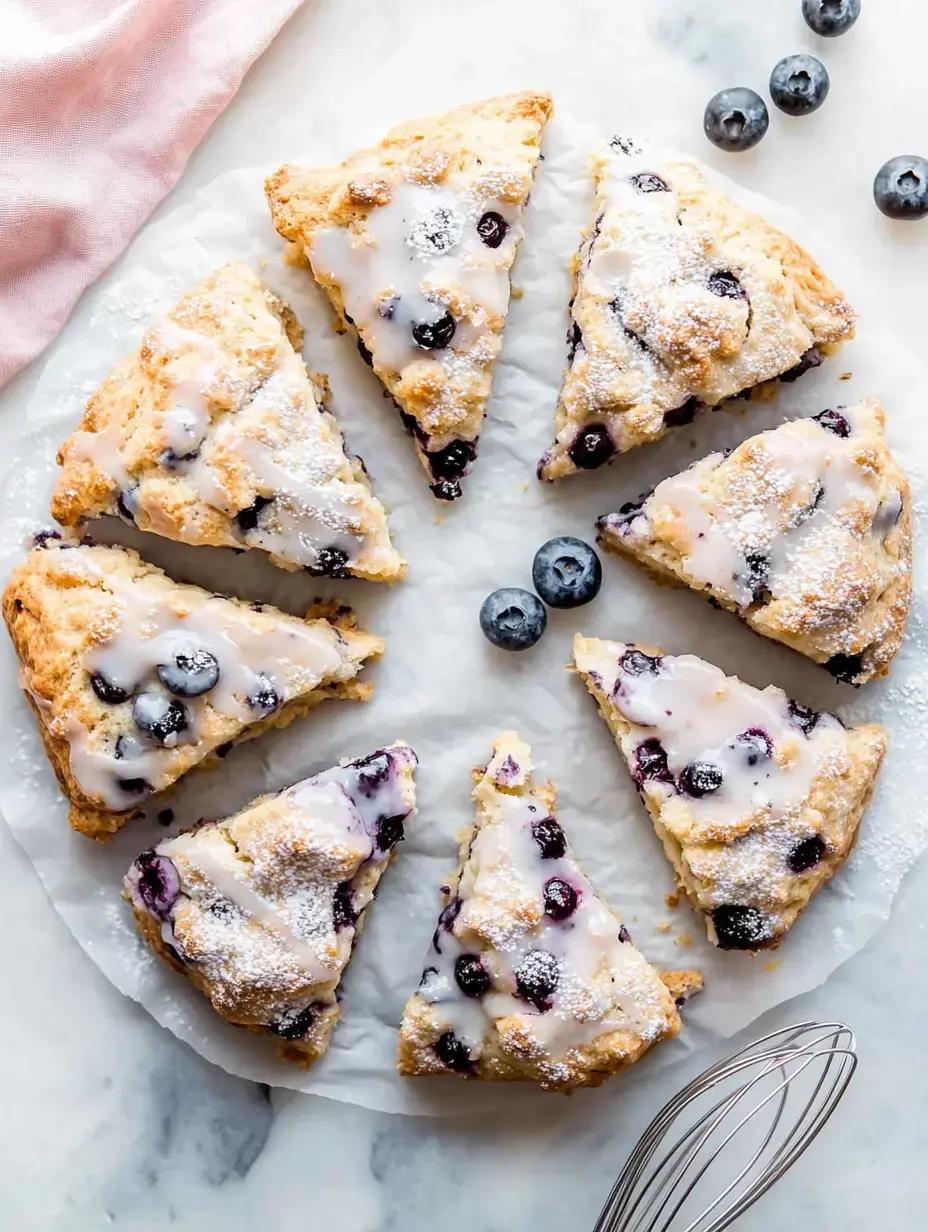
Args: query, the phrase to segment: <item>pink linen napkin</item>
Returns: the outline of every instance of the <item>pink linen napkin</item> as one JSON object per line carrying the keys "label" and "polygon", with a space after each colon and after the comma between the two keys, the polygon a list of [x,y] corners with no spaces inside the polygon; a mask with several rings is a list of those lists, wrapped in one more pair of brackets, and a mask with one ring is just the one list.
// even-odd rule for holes
{"label": "pink linen napkin", "polygon": [[0,29],[0,386],[52,341],[84,289],[105,270],[179,178],[193,149],[236,91],[246,71],[302,0],[4,0]]}

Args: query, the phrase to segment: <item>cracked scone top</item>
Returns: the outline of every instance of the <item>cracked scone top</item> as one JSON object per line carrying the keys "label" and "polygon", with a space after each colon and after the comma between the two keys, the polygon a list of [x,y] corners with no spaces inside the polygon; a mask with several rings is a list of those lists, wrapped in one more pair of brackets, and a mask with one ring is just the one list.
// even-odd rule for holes
{"label": "cracked scone top", "polygon": [[668,973],[663,979],[639,952],[618,916],[609,909],[577,865],[555,813],[553,784],[534,785],[529,747],[511,732],[495,741],[492,761],[484,772],[476,772],[477,822],[462,843],[459,869],[443,889],[445,900],[419,989],[405,1007],[399,1047],[399,1070],[406,1076],[448,1074],[494,1080],[531,1080],[552,1091],[599,1084],[637,1059],[653,1045],[680,1032],[678,1005],[702,985],[696,972]]}
{"label": "cracked scone top", "polygon": [[556,415],[556,440],[539,465],[539,477],[548,481],[601,466],[617,454],[663,437],[669,429],[692,421],[699,412],[776,378],[789,381],[819,364],[853,333],[853,313],[842,295],[795,242],[709,184],[693,161],[668,158],[617,138],[593,160],[596,183],[593,222],[576,257],[567,367]]}
{"label": "cracked scone top", "polygon": [[573,660],[614,736],[683,889],[706,918],[709,938],[723,949],[755,950],[776,947],[817,890],[833,876],[852,848],[887,748],[886,732],[878,723],[846,728],[836,716],[804,707],[773,686],[759,690],[692,655],[670,656],[643,647],[576,636]]}
{"label": "cracked scone top", "polygon": [[686,584],[740,615],[754,630],[809,656],[839,679],[857,684],[886,673],[900,646],[911,598],[911,505],[908,481],[885,444],[883,411],[877,402],[869,401],[787,424],[749,439],[730,453],[714,453],[660,483],[650,494],[597,521],[602,544],[631,557],[660,578]]}
{"label": "cracked scone top", "polygon": [[149,327],[138,349],[115,368],[88,402],[81,424],[59,450],[60,473],[52,500],[52,515],[69,527],[101,514],[117,514],[145,530],[188,544],[262,549],[280,567],[331,576],[355,575],[388,582],[404,576],[405,563],[391,544],[386,516],[360,461],[350,458],[335,418],[324,408],[328,392],[325,378],[311,376],[301,357],[302,331],[290,309],[267,289],[246,265],[232,261],[206,277]]}
{"label": "cracked scone top", "polygon": [[510,299],[510,272],[523,231],[522,216],[538,158],[541,134],[553,106],[546,94],[523,93],[485,101],[394,128],[378,146],[356,154],[334,168],[311,168],[286,164],[267,180],[267,193],[275,227],[295,248],[329,296],[342,324],[355,330],[360,351],[391,394],[411,434],[435,496],[448,501],[461,496],[461,480],[473,464]]}
{"label": "cracked scone top", "polygon": [[125,892],[142,935],[156,953],[204,993],[218,1013],[233,1024],[274,1038],[281,1058],[306,1066],[324,1054],[339,1016],[337,988],[369,906],[415,804],[415,752],[405,744],[397,744],[359,760],[344,763],[273,795],[262,796],[232,818],[208,823],[164,841],[137,858],[125,878]]}
{"label": "cracked scone top", "polygon": [[106,838],[137,813],[151,795],[165,790],[186,772],[214,754],[223,757],[232,743],[286,723],[328,697],[366,698],[370,687],[355,680],[366,659],[382,654],[380,639],[354,629],[349,609],[338,609],[333,620],[296,618],[269,606],[220,597],[192,585],[179,584],[126,548],[70,544],[49,537],[13,573],[3,595],[3,614],[20,661],[20,684],[36,713],[46,750],[69,802],[71,827],[95,838]]}

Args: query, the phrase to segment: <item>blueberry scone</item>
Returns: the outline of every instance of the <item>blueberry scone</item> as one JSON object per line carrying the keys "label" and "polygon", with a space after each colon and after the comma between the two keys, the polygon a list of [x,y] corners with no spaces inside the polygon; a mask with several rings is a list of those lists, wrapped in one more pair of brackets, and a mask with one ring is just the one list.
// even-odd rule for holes
{"label": "blueberry scone", "polygon": [[685,584],[738,614],[751,628],[814,659],[838,679],[857,684],[885,674],[900,646],[911,597],[912,544],[909,484],[883,439],[884,415],[878,403],[871,401],[786,424],[748,439],[731,453],[714,453],[659,484],[652,493],[597,521],[602,544],[634,559],[660,579]]}
{"label": "blueberry scone", "polygon": [[301,357],[302,331],[289,307],[269,291],[246,265],[233,261],[206,277],[148,329],[138,349],[118,365],[89,400],[81,424],[59,451],[61,470],[52,501],[52,515],[71,528],[93,516],[116,513],[143,529],[183,543],[262,549],[282,568],[340,577],[350,574],[388,582],[403,576],[406,564],[391,544],[385,511],[373,494],[362,463],[348,456],[339,426],[328,411],[326,378],[311,376]]}
{"label": "blueberry scone", "polygon": [[568,364],[556,415],[556,441],[539,465],[539,477],[549,481],[602,466],[614,456],[664,436],[672,427],[690,423],[699,412],[777,378],[789,382],[818,365],[853,333],[854,316],[843,296],[796,243],[708,183],[693,161],[662,156],[617,137],[593,159],[596,187],[593,220],[575,260],[575,287],[568,340]]}
{"label": "blueberry scone", "polygon": [[497,739],[488,769],[475,772],[476,823],[463,840],[458,869],[443,890],[445,900],[420,986],[405,1008],[399,1044],[399,1070],[407,1076],[447,1074],[501,1081],[530,1080],[551,1091],[598,1085],[680,1030],[679,1005],[703,984],[697,972],[658,973],[641,955],[621,921],[580,870],[554,812],[555,786],[533,783],[530,750],[513,732]]}
{"label": "blueberry scone", "polygon": [[359,152],[336,167],[311,168],[286,164],[268,179],[266,188],[275,226],[329,294],[341,325],[355,330],[361,355],[385,385],[414,440],[434,496],[447,501],[461,496],[461,482],[474,460],[510,298],[510,272],[523,231],[522,218],[538,158],[541,134],[553,107],[546,94],[524,93],[486,101],[394,128],[377,147]]}
{"label": "blueberry scone", "polygon": [[357,761],[347,762],[278,793],[262,796],[230,819],[208,822],[161,843],[139,856],[126,875],[124,895],[132,906],[138,928],[152,949],[208,997],[216,1011],[232,1024],[274,1038],[280,1058],[306,1067],[324,1055],[339,1017],[337,989],[368,908],[415,804],[415,754],[406,744],[398,744]]}
{"label": "blueberry scone", "polygon": [[573,660],[612,732],[646,806],[682,889],[706,918],[710,940],[723,949],[750,950],[776,948],[814,893],[832,877],[852,849],[863,813],[870,800],[888,743],[884,729],[875,723],[846,728],[836,716],[804,707],[773,686],[759,690],[692,655],[670,656],[643,647],[576,636]]}
{"label": "blueberry scone", "polygon": [[285,725],[327,697],[367,698],[371,687],[355,680],[365,661],[383,653],[381,639],[354,629],[349,609],[337,609],[332,618],[296,618],[268,606],[219,597],[192,585],[178,584],[130,550],[45,539],[12,574],[3,596],[3,614],[21,664],[21,686],[36,713],[46,751],[69,801],[71,827],[94,838],[107,839],[156,794],[212,755],[224,756],[233,743]]}

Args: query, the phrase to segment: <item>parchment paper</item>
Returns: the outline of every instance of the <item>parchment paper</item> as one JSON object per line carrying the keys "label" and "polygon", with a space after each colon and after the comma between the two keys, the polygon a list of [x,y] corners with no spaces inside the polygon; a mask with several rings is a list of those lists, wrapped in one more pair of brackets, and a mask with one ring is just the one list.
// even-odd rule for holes
{"label": "parchment paper", "polygon": [[[549,442],[565,347],[570,260],[589,206],[588,156],[602,136],[560,117],[549,128],[514,281],[522,293],[513,303],[478,462],[461,501],[449,507],[434,501],[393,408],[349,339],[335,336],[327,303],[306,272],[287,266],[262,195],[265,167],[231,171],[203,190],[194,203],[144,230],[117,269],[93,293],[97,304],[89,328],[73,329],[18,420],[2,422],[2,576],[22,557],[26,536],[47,523],[56,448],[79,419],[82,403],[116,360],[137,344],[147,322],[210,269],[231,256],[248,260],[293,306],[306,328],[306,360],[331,376],[335,409],[351,446],[364,456],[409,566],[409,581],[391,590],[362,582],[323,583],[277,570],[259,554],[185,548],[109,523],[107,536],[132,545],[180,579],[302,611],[319,595],[344,595],[388,644],[370,705],[327,703],[306,720],[238,749],[213,773],[194,774],[156,805],[174,809],[175,828],[239,809],[253,797],[401,737],[420,753],[419,814],[385,879],[343,983],[343,1018],[326,1059],[307,1073],[275,1061],[272,1044],[228,1026],[183,979],[162,966],[138,941],[119,889],[133,856],[168,832],[154,820],[132,823],[105,847],[74,834],[26,704],[18,693],[16,660],[5,638],[0,653],[3,692],[0,809],[78,942],[114,984],[205,1057],[237,1075],[389,1111],[443,1114],[550,1100],[539,1092],[456,1082],[399,1080],[393,1069],[397,1027],[405,1000],[415,988],[439,908],[438,885],[455,860],[455,833],[472,818],[469,768],[487,760],[495,734],[514,727],[531,743],[539,773],[552,775],[560,788],[560,816],[589,875],[624,917],[642,951],[662,967],[701,967],[707,992],[685,1010],[689,1029],[642,1064],[664,1064],[705,1038],[731,1035],[772,1006],[817,985],[862,946],[888,917],[896,887],[926,843],[926,767],[921,748],[926,686],[923,586],[918,585],[907,641],[889,680],[855,692],[791,652],[766,642],[692,594],[658,587],[632,566],[606,557],[604,590],[593,606],[549,615],[548,633],[532,651],[510,656],[484,642],[476,617],[485,594],[500,585],[529,585],[534,550],[555,533],[593,539],[593,520],[699,456],[790,417],[876,394],[888,409],[890,441],[908,469],[917,507],[926,490],[923,402],[926,371],[880,329],[881,314],[859,273],[794,214],[724,183],[727,189],[808,245],[862,313],[858,339],[825,367],[784,390],[773,404],[709,416],[598,474],[545,488],[534,479],[535,463]],[[761,687],[774,681],[805,702],[883,721],[891,732],[891,751],[855,853],[773,958],[717,953],[689,908],[667,909],[673,879],[622,762],[582,682],[564,670],[574,631],[648,641],[675,653],[696,652]],[[320,162],[349,152],[317,147],[294,154]],[[619,1098],[622,1080],[580,1098]]]}

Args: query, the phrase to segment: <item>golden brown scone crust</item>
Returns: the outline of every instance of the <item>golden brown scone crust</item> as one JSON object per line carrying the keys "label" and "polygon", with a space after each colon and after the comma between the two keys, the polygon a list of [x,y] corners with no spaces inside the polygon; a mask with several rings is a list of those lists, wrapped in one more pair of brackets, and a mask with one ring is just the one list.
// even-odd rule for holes
{"label": "golden brown scone crust", "polygon": [[[529,749],[514,733],[505,733],[494,744],[494,756],[488,768],[475,771],[476,824],[462,836],[458,868],[442,889],[444,908],[422,984],[405,1007],[398,1052],[398,1068],[405,1077],[447,1074],[493,1081],[536,1081],[543,1089],[567,1092],[581,1086],[596,1086],[638,1059],[653,1045],[678,1034],[681,1022],[675,1003],[702,988],[699,972],[657,973],[635,948],[619,917],[603,903],[565,845],[561,858],[541,855],[530,830],[534,819],[554,823],[555,789],[552,783],[534,784]],[[544,947],[555,953],[563,940],[559,980],[550,1006],[538,1016],[524,1001],[501,990],[512,987],[509,966],[528,961]],[[555,927],[547,927],[541,885],[553,875],[568,881],[579,895],[565,935],[559,938]],[[476,955],[494,974],[493,987],[477,1002],[458,993],[453,982],[458,954]],[[469,1063],[453,1069],[441,1059],[450,1032],[469,1053]],[[591,960],[592,937],[618,939]],[[480,1019],[482,1039],[474,1041],[475,1019]],[[554,1034],[546,1047],[545,1028],[551,1024]],[[465,1044],[454,1029],[469,1036]]]}
{"label": "golden brown scone crust", "polygon": [[794,379],[805,367],[815,366],[853,334],[854,315],[842,294],[798,244],[709,184],[693,162],[668,158],[617,139],[593,160],[597,187],[593,218],[576,259],[569,362],[556,414],[555,443],[539,464],[539,477],[549,481],[606,463],[614,455],[660,438],[673,427],[691,421],[698,412],[779,377]]}
{"label": "golden brown scone crust", "polygon": [[[327,409],[327,378],[308,373],[300,354],[303,332],[291,310],[242,262],[230,262],[206,277],[149,328],[137,350],[120,362],[88,401],[81,423],[59,450],[60,473],[52,500],[52,516],[71,528],[94,516],[129,512],[140,528],[183,543],[264,548],[279,567],[323,572],[316,550],[337,546],[348,559],[341,571],[388,582],[404,576],[405,563],[391,544],[386,515],[360,462],[347,454],[339,425]],[[260,507],[260,524],[242,529],[237,514],[253,509],[258,524]],[[189,439],[176,422],[177,413],[186,416],[192,435]],[[179,436],[193,451],[179,459]]]}
{"label": "golden brown scone crust", "polygon": [[91,748],[109,747],[123,730],[132,731],[131,704],[105,705],[90,686],[90,674],[82,659],[118,636],[121,622],[121,594],[128,587],[179,614],[200,609],[205,602],[220,617],[250,631],[275,637],[281,630],[313,627],[336,652],[337,670],[328,678],[314,681],[288,669],[288,699],[270,714],[250,724],[205,703],[199,716],[199,739],[166,750],[151,787],[156,792],[164,791],[187,771],[215,758],[216,750],[288,723],[330,696],[366,700],[371,687],[354,679],[366,659],[379,657],[384,647],[380,639],[353,629],[353,615],[345,608],[335,622],[322,618],[303,621],[270,607],[212,595],[195,586],[178,584],[130,550],[116,547],[63,544],[36,548],[12,574],[3,595],[3,614],[21,665],[21,685],[36,714],[46,752],[70,804],[71,827],[93,838],[107,839],[142,807],[112,808],[102,797],[86,792],[73,773],[70,736],[85,732]]}
{"label": "golden brown scone crust", "polygon": [[[773,686],[761,692],[719,672],[714,693],[702,700],[704,723],[713,722],[711,710],[726,703],[730,695],[741,692],[740,727],[754,698],[756,730],[761,730],[772,705],[782,710],[782,729],[773,735],[773,760],[786,771],[795,764],[806,741],[815,740],[814,767],[806,794],[779,816],[745,798],[740,816],[712,817],[711,799],[688,799],[681,790],[668,791],[667,777],[641,775],[638,750],[645,741],[662,740],[661,724],[643,727],[631,722],[621,708],[619,663],[628,650],[639,650],[670,665],[684,662],[648,646],[634,646],[576,635],[573,661],[598,706],[635,780],[681,888],[705,916],[709,939],[719,944],[712,913],[744,909],[755,914],[746,918],[745,930],[754,929],[754,940],[742,936],[743,944],[722,947],[755,950],[776,948],[819,889],[834,876],[853,848],[864,812],[870,801],[887,748],[887,735],[881,724],[865,723],[846,730],[839,720],[799,707]],[[736,728],[729,734],[733,743],[745,734]],[[796,857],[801,845],[806,858]]]}
{"label": "golden brown scone crust", "polygon": [[[887,673],[903,639],[912,593],[911,496],[907,477],[889,450],[884,436],[885,416],[880,404],[872,399],[810,420],[795,421],[748,439],[727,456],[716,453],[659,486],[638,505],[599,519],[600,542],[609,549],[634,559],[660,580],[691,587],[739,615],[752,629],[811,658],[841,679],[858,685]],[[737,573],[749,574],[748,558],[754,562],[756,588],[739,590]],[[721,549],[707,561],[700,555],[713,535]],[[849,435],[843,437],[821,425],[829,422]],[[765,562],[763,578],[756,577],[757,562]]]}
{"label": "golden brown scone crust", "polygon": [[[348,763],[282,792],[261,796],[233,817],[203,825],[162,842],[138,859],[126,878],[124,892],[145,942],[171,967],[183,975],[209,999],[215,1011],[233,1025],[273,1038],[279,1058],[307,1068],[325,1053],[340,1014],[336,991],[364,924],[378,884],[397,849],[369,852],[361,826],[342,834],[327,818],[316,819],[306,793],[332,775],[352,773]],[[374,755],[390,758],[389,804],[384,812],[407,819],[415,807],[415,755],[407,745],[397,744]],[[177,878],[170,906],[165,901],[153,912],[138,886],[151,857],[169,862],[168,874]],[[323,971],[307,966],[293,945],[294,937],[320,958]],[[262,921],[242,906],[254,894],[260,898],[270,917]],[[215,878],[216,863],[231,881],[224,885]],[[347,886],[354,923],[344,915]],[[307,1018],[305,1030],[295,1024],[300,1012]],[[240,885],[246,892],[241,904],[234,899]],[[336,923],[337,897],[341,898],[342,918]],[[282,1035],[279,1023],[291,1023]]]}
{"label": "golden brown scone crust", "polygon": [[[396,127],[378,146],[359,152],[335,167],[315,168],[286,164],[267,179],[266,188],[275,227],[293,246],[294,258],[307,264],[331,298],[340,326],[357,332],[363,353],[405,416],[434,489],[443,479],[458,491],[435,492],[448,500],[459,494],[461,476],[431,463],[427,457],[457,442],[475,443],[480,432],[508,307],[508,277],[521,233],[520,213],[532,185],[542,131],[553,109],[548,94],[527,92],[488,100]],[[417,186],[451,206],[465,232],[439,251],[441,268],[425,263],[423,277],[433,301],[443,304],[459,327],[445,349],[419,350],[404,337],[398,358],[395,340],[388,348],[380,341],[390,327],[365,299],[346,307],[346,280],[335,272],[323,249],[326,237],[341,230],[358,256],[379,253],[376,232],[386,208]],[[486,207],[507,211],[508,239],[491,247],[481,243],[469,232]],[[463,250],[466,268],[492,272],[499,286],[490,303],[477,281],[448,269],[448,261],[460,261]],[[388,276],[364,291],[384,305],[398,289]],[[397,277],[408,254],[387,252],[385,261],[394,260]]]}

